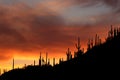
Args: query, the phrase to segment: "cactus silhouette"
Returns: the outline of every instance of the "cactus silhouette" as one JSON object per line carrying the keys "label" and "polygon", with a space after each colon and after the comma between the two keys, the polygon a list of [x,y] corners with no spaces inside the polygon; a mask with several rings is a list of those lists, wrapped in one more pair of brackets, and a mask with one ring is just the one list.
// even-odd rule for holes
{"label": "cactus silhouette", "polygon": [[77,50],[78,48],[78,52],[79,52],[81,47],[80,42],[80,38],[78,36],[78,43],[76,45]]}

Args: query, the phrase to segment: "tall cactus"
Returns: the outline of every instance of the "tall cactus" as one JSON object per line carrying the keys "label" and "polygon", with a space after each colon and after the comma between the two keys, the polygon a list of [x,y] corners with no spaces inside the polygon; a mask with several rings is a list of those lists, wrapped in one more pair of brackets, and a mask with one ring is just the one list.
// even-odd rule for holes
{"label": "tall cactus", "polygon": [[72,55],[70,50],[69,47],[67,53],[66,51],[67,59],[68,60],[72,59]]}
{"label": "tall cactus", "polygon": [[76,44],[76,49],[77,47],[79,53],[80,50],[80,46],[81,48],[80,42],[80,38],[78,36],[78,44]]}
{"label": "tall cactus", "polygon": [[41,58],[42,60],[41,55],[41,51],[40,53],[39,64],[40,67],[41,65]]}
{"label": "tall cactus", "polygon": [[12,66],[14,70],[14,57],[13,59],[13,65]]}
{"label": "tall cactus", "polygon": [[53,58],[53,67],[55,64],[55,58]]}
{"label": "tall cactus", "polygon": [[90,50],[91,46],[90,43],[91,43],[89,38],[87,46],[87,50]]}
{"label": "tall cactus", "polygon": [[34,61],[34,67],[35,65],[35,59]]}
{"label": "tall cactus", "polygon": [[112,38],[113,36],[113,26],[111,24],[111,29],[110,32]]}
{"label": "tall cactus", "polygon": [[48,53],[46,51],[46,66],[48,62],[48,60],[47,62],[48,58]]}

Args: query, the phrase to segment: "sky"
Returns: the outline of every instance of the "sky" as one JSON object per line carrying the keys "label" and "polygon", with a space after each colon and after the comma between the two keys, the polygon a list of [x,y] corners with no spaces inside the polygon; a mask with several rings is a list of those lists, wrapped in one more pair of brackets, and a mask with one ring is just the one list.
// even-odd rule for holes
{"label": "sky", "polygon": [[108,30],[110,29],[110,25],[115,25],[113,26],[117,27],[119,26],[120,18],[120,0],[0,0],[0,66],[1,72],[4,68],[8,70],[12,69],[12,61],[13,57],[15,60],[15,66],[16,68],[25,66],[23,65],[25,64],[29,65],[33,64],[34,59],[35,60],[37,66],[40,52],[42,53],[42,57],[45,57],[46,52],[47,52],[50,59],[52,62],[52,58],[56,58],[56,62],[60,58],[64,58],[65,61],[66,59],[66,52],[69,47],[73,55],[75,50],[77,50],[75,46],[77,42],[77,38],[80,37],[81,47],[85,49],[86,51],[88,39],[94,39],[96,33],[97,34],[98,34],[102,40],[102,42],[104,42],[106,37],[107,37]]}

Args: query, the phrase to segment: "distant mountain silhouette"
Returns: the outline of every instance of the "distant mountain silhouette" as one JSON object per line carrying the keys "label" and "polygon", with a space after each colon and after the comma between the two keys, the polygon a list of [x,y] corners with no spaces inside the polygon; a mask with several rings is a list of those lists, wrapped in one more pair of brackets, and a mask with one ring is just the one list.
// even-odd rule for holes
{"label": "distant mountain silhouette", "polygon": [[67,61],[61,62],[61,63],[54,66],[49,65],[39,66],[27,66],[26,68],[20,69],[14,69],[5,73],[1,75],[0,80],[63,80],[68,79],[79,80],[83,78],[86,79],[104,79],[104,77],[111,77],[115,74],[116,77],[118,72],[119,74],[119,68],[120,58],[119,53],[120,55],[120,33],[117,34],[117,35],[112,38],[108,39],[105,40],[107,41],[99,45],[97,45],[93,47],[85,53],[79,56],[74,58]]}

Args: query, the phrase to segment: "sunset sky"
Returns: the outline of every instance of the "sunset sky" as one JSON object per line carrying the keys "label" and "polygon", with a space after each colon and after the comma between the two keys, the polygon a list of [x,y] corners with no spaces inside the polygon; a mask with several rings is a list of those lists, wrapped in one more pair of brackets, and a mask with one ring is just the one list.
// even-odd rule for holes
{"label": "sunset sky", "polygon": [[75,50],[76,51],[75,45],[77,42],[77,38],[80,37],[81,43],[81,48],[85,48],[86,50],[88,38],[89,39],[94,39],[95,34],[97,33],[103,41],[104,41],[107,36],[107,31],[109,30],[110,26],[111,25],[115,25],[113,26],[118,27],[120,22],[120,0],[0,0],[0,68],[1,70],[5,69],[10,70],[8,69],[12,69],[12,60],[14,57],[15,61],[15,67],[23,67],[25,63],[26,64],[28,65],[33,64],[34,59],[35,60],[37,66],[40,52],[42,53],[42,57],[45,57],[45,53],[48,52],[48,56],[51,60],[55,57],[57,61],[60,58],[64,58],[65,61],[66,59],[66,54],[67,48],[71,48],[70,49],[73,55]]}

